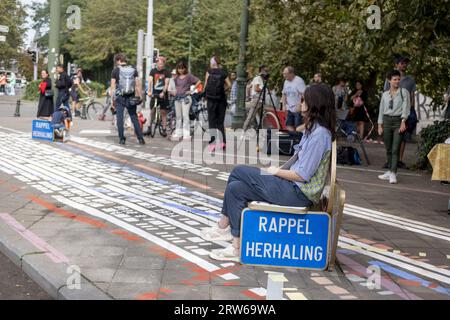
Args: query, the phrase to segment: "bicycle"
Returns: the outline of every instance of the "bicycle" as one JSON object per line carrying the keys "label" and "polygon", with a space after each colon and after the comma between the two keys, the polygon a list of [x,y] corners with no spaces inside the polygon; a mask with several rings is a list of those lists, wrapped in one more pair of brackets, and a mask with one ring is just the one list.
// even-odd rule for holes
{"label": "bicycle", "polygon": [[104,115],[103,114],[104,106],[102,103],[95,101],[96,97],[96,95],[93,91],[89,91],[88,97],[80,99],[80,102],[82,102],[82,113],[81,118],[84,120],[99,120],[100,116]]}
{"label": "bicycle", "polygon": [[191,129],[191,135],[194,135],[195,130],[198,125],[201,129],[203,134],[208,131],[209,127],[208,112],[207,106],[207,102],[203,95],[199,93],[194,91],[195,92],[191,95],[192,99],[192,103],[190,111]]}
{"label": "bicycle", "polygon": [[[151,138],[155,138],[156,132],[157,128],[161,136],[165,137],[167,134],[167,129],[164,133],[162,122],[161,108],[159,102],[158,104],[158,99],[154,99],[154,104],[153,108],[155,108],[155,115],[154,120],[151,116],[153,111],[150,111],[150,115],[151,119],[149,127],[149,134]],[[174,113],[170,116],[174,118],[175,111],[174,110],[170,110]],[[169,128],[169,120],[168,122],[168,126]],[[170,129],[174,131],[174,128]],[[172,120],[170,122],[173,122],[173,118]],[[173,125],[172,123],[171,126]]]}

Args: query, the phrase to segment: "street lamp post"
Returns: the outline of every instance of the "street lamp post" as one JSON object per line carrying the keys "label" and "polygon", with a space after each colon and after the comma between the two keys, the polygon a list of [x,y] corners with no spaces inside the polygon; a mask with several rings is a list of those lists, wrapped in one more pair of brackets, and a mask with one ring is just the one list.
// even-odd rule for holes
{"label": "street lamp post", "polygon": [[52,81],[55,82],[56,78],[56,67],[58,63],[59,59],[60,46],[59,45],[60,24],[61,14],[61,0],[50,0],[50,23],[49,42],[48,63],[48,67]]}
{"label": "street lamp post", "polygon": [[237,70],[237,84],[238,88],[237,93],[237,108],[236,113],[233,118],[232,127],[234,129],[239,129],[243,128],[244,123],[245,119],[245,107],[246,93],[247,71],[246,52],[248,39],[249,17],[249,12],[250,0],[244,0],[243,9],[241,19],[240,49],[239,64]]}

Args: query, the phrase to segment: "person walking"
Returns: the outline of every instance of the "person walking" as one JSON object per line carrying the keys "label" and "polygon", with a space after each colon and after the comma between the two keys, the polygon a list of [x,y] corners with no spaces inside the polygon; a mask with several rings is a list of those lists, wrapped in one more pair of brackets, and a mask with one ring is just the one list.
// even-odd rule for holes
{"label": "person walking", "polygon": [[226,89],[232,86],[226,72],[222,69],[219,57],[213,56],[210,61],[210,67],[206,73],[205,82],[205,91],[207,102],[208,116],[211,139],[209,142],[209,151],[214,152],[218,147],[225,151],[226,147],[226,136],[224,124],[227,106]]}
{"label": "person walking", "polygon": [[[415,107],[415,94],[417,90],[416,82],[414,78],[406,73],[408,67],[410,63],[410,59],[404,56],[400,56],[395,59],[395,67],[394,69],[400,71],[401,77],[399,87],[408,90],[408,95],[410,96],[411,108],[410,114],[406,123],[407,129],[403,135],[400,147],[400,153],[399,168],[403,169],[407,169],[407,166],[404,161],[406,147],[406,143],[412,140],[412,136],[416,129],[418,121],[417,113]],[[390,89],[390,82],[386,79],[384,90],[387,91]],[[383,167],[386,168],[386,165]]]}
{"label": "person walking", "polygon": [[[155,119],[156,113],[155,103],[159,105],[161,114],[163,131],[163,136],[166,137],[167,119],[167,110],[169,107],[169,100],[168,89],[170,81],[171,75],[170,70],[166,68],[166,59],[162,56],[158,58],[158,59],[156,68],[152,69],[149,76],[149,85],[148,96],[151,97],[150,107],[151,109],[151,119]],[[145,133],[146,135],[150,135],[150,127]]]}
{"label": "person walking", "polygon": [[379,179],[388,181],[392,184],[397,184],[397,174],[399,158],[400,145],[402,140],[401,135],[407,130],[406,122],[409,116],[411,107],[410,96],[408,90],[400,87],[401,74],[398,70],[394,70],[389,73],[388,77],[390,84],[390,90],[383,93],[381,100],[378,121],[379,126],[378,131],[379,135],[383,136],[385,145],[388,163],[388,171],[379,177]]}
{"label": "person walking", "polygon": [[366,136],[364,134],[365,130],[365,123],[369,120],[367,114],[367,110],[366,106],[368,99],[368,93],[363,88],[363,84],[361,80],[356,80],[354,90],[352,91],[349,103],[350,107],[350,121],[356,122],[358,134],[361,140]]}
{"label": "person walking", "polygon": [[176,69],[176,78],[174,79],[175,89],[175,99],[176,121],[176,129],[175,133],[172,137],[172,141],[178,141],[181,137],[185,141],[190,141],[191,137],[190,128],[190,119],[189,115],[192,104],[191,90],[191,86],[195,85],[195,87],[199,86],[201,82],[198,78],[189,73],[186,64],[183,62],[178,62]]}
{"label": "person walking", "polygon": [[133,124],[136,135],[140,145],[145,145],[145,142],[139,122],[137,114],[137,106],[143,101],[141,82],[139,78],[137,70],[134,67],[127,65],[127,60],[124,54],[118,54],[115,59],[116,63],[116,68],[113,70],[111,78],[111,96],[114,102],[112,102],[117,114],[117,125],[119,133],[119,142],[122,146],[127,142],[124,133],[124,111],[127,110]]}
{"label": "person walking", "polygon": [[297,112],[297,109],[300,104],[302,98],[306,89],[305,83],[303,79],[295,74],[295,70],[292,66],[287,66],[283,71],[283,76],[285,80],[283,89],[282,94],[282,99],[283,111],[287,111],[286,127],[289,132],[293,132],[302,125],[302,118],[301,113]]}
{"label": "person walking", "polygon": [[41,76],[42,80],[39,86],[39,97],[40,95],[38,107],[37,118],[44,119],[49,119],[53,114],[55,110],[53,97],[54,95],[52,87],[52,82],[50,78],[49,79],[49,74],[47,70],[41,70]]}
{"label": "person walking", "polygon": [[68,111],[68,119],[72,119],[69,102],[70,97],[69,90],[72,86],[73,82],[65,71],[63,64],[59,64],[56,69],[57,74],[57,78],[55,86],[58,90],[58,94],[55,108],[59,111],[60,105],[64,105]]}

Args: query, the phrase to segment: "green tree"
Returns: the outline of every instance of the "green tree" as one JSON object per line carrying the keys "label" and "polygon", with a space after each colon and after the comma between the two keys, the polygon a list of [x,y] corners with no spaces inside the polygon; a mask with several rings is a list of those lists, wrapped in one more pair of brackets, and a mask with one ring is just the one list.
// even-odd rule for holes
{"label": "green tree", "polygon": [[23,43],[22,35],[27,31],[24,25],[27,14],[23,5],[17,0],[2,0],[0,3],[0,24],[9,27],[9,33],[1,33],[0,35],[6,36],[6,42],[0,42],[0,64],[2,64],[7,68],[11,59],[17,59],[19,54],[19,50]]}

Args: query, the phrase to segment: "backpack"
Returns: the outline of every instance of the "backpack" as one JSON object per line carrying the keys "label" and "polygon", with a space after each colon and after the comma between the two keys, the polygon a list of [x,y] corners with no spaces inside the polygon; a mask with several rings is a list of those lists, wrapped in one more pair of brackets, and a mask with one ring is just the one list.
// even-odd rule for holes
{"label": "backpack", "polygon": [[135,77],[136,70],[131,66],[120,66],[119,69],[119,76],[118,89],[121,95],[133,95],[135,92],[135,88],[136,84]]}
{"label": "backpack", "polygon": [[361,165],[362,163],[358,150],[352,147],[346,147],[342,146],[338,148],[337,153],[337,163],[340,165]]}
{"label": "backpack", "polygon": [[224,91],[225,80],[223,75],[222,72],[214,72],[214,73],[210,71],[209,74],[208,81],[205,90],[207,99],[213,99],[218,100],[223,98],[225,94],[224,93],[225,89]]}

